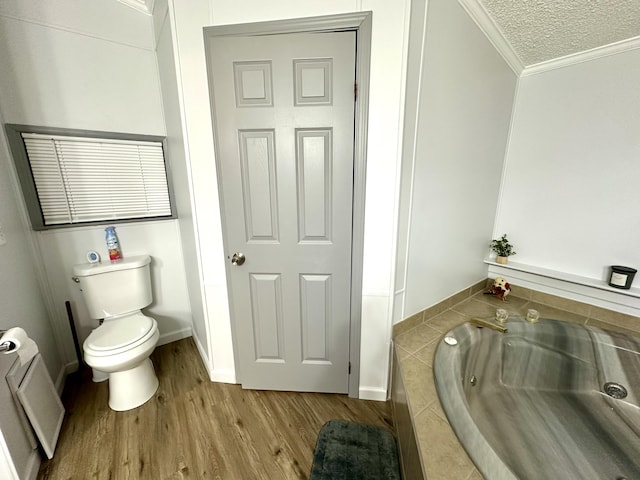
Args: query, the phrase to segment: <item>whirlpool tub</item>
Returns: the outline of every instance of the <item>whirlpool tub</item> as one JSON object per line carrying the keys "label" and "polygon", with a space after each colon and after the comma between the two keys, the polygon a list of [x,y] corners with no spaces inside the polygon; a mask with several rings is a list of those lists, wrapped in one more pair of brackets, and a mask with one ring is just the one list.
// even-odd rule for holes
{"label": "whirlpool tub", "polygon": [[489,480],[519,479],[523,480],[562,479],[625,480],[640,479],[640,339],[591,327],[546,319],[533,324],[516,317],[506,323],[507,333],[466,323],[449,332],[437,347],[434,363],[434,375],[440,402],[455,433],[480,472]]}

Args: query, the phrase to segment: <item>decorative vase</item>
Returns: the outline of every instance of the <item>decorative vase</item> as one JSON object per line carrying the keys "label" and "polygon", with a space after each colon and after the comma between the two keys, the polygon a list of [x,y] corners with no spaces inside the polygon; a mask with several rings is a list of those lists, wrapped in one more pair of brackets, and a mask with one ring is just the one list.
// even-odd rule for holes
{"label": "decorative vase", "polygon": [[507,264],[508,260],[508,257],[504,256],[497,256],[496,259],[496,263],[501,264]]}

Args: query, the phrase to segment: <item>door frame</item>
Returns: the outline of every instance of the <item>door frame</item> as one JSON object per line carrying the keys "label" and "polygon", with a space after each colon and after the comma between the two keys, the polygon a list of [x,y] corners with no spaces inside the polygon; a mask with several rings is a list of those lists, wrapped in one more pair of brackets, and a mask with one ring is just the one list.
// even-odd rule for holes
{"label": "door frame", "polygon": [[[361,332],[364,232],[368,122],[368,108],[372,20],[372,11],[252,23],[203,27],[208,77],[210,85],[212,66],[210,61],[208,41],[211,37],[226,36],[249,36],[298,33],[354,31],[356,35],[356,76],[357,92],[354,122],[354,177],[352,205],[353,213],[350,308],[349,337],[349,365],[348,396],[359,399]],[[226,227],[223,214],[224,207],[221,188],[222,180],[218,163],[217,132],[215,117],[214,97],[210,94],[210,110],[212,119],[217,179],[225,253],[230,251],[226,241]],[[242,378],[238,360],[237,337],[230,293],[228,298],[231,321],[232,338],[236,377],[241,384]],[[227,286],[230,290],[230,263],[225,260],[225,269]]]}

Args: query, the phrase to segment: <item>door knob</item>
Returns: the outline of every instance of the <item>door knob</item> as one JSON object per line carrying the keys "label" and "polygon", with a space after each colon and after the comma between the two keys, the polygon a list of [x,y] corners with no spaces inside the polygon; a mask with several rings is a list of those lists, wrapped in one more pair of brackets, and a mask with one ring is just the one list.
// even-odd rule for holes
{"label": "door knob", "polygon": [[235,266],[239,266],[243,265],[246,259],[243,253],[234,253],[231,259],[231,263]]}

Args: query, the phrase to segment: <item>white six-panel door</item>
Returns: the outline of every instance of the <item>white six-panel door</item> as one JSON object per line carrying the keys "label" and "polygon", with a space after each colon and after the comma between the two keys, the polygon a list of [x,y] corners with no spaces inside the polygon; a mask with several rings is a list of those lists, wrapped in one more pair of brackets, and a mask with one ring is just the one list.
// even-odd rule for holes
{"label": "white six-panel door", "polygon": [[209,37],[207,47],[211,91],[214,107],[214,125],[230,294],[230,302],[239,378],[244,388],[346,393],[348,389],[351,271],[355,58],[355,32],[290,34],[238,37]]}

